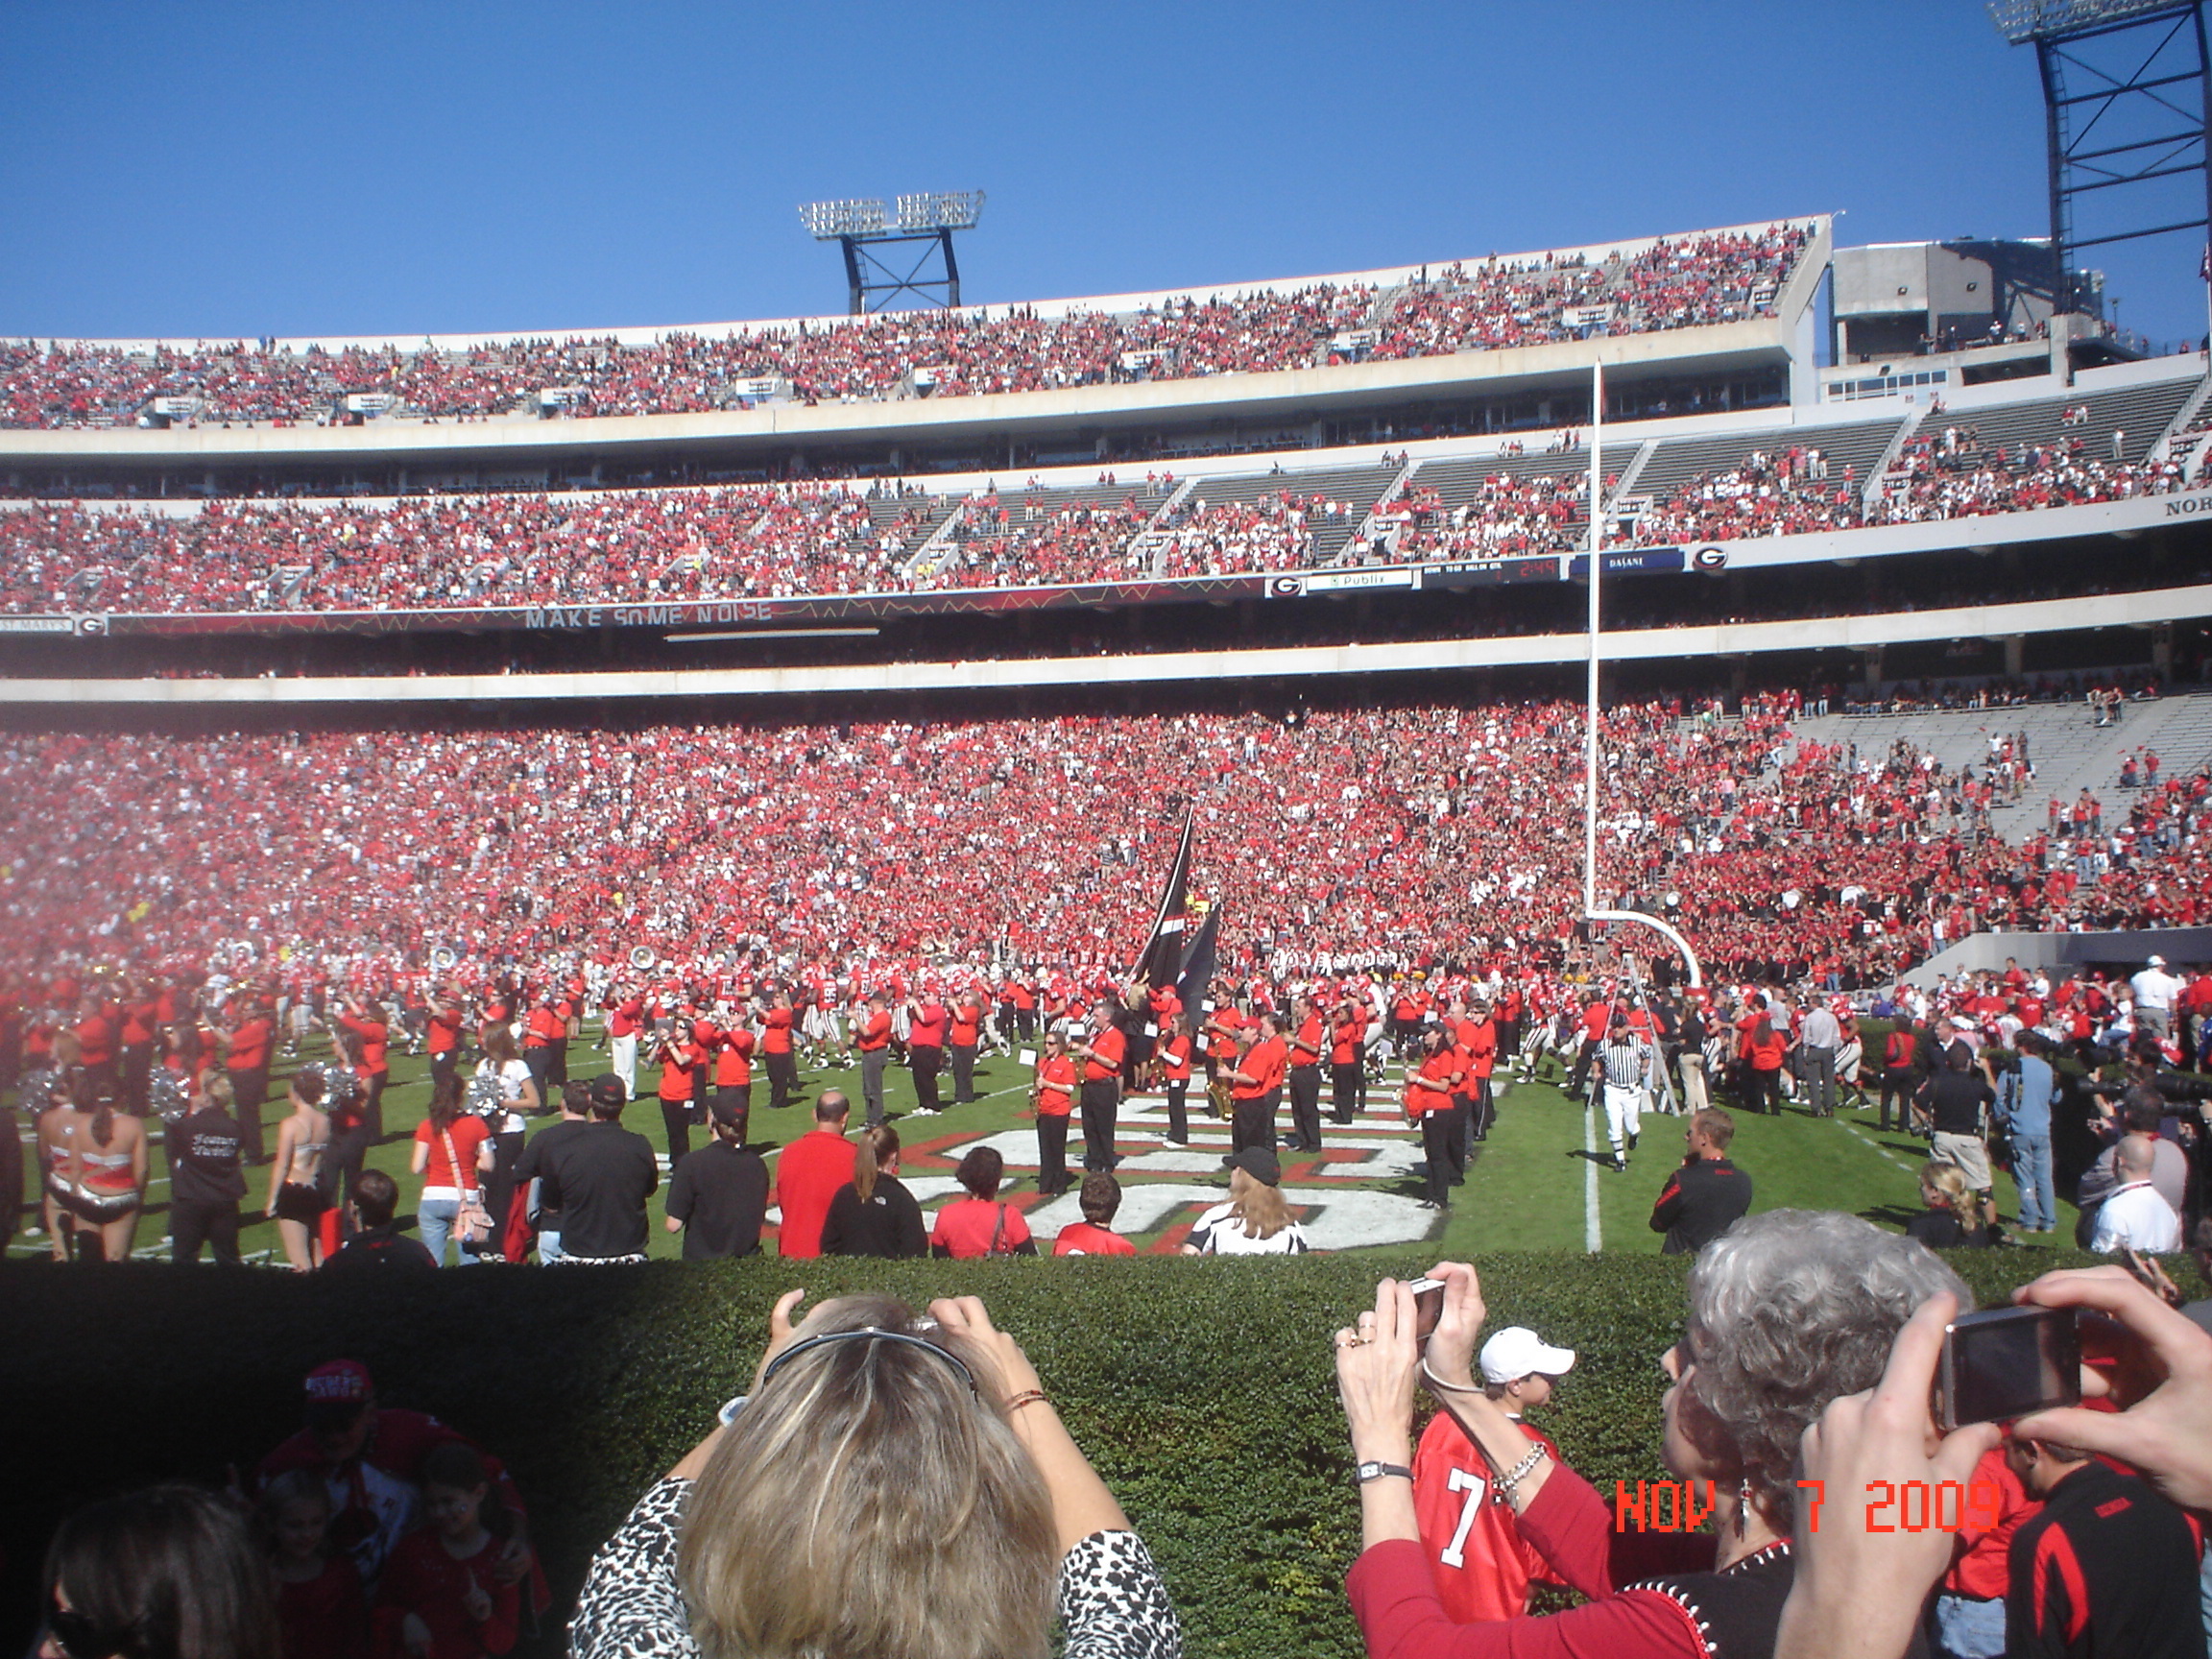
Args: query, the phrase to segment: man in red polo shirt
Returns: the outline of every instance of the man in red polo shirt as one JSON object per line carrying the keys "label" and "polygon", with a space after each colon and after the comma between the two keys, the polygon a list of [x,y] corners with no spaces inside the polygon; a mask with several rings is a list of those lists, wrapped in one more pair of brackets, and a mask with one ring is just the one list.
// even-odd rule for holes
{"label": "man in red polo shirt", "polygon": [[526,1019],[521,1056],[529,1070],[541,1103],[554,1100],[553,1086],[565,1081],[565,1067],[556,1063],[564,1059],[567,1031],[567,1017],[557,1007],[558,990],[549,983],[532,1007]]}
{"label": "man in red polo shirt", "polygon": [[644,1020],[644,999],[638,988],[633,983],[616,992],[603,1004],[613,1071],[622,1079],[629,1098],[636,1098],[636,1074],[638,1040]]}
{"label": "man in red polo shirt", "polygon": [[1486,1002],[1477,997],[1470,1005],[1457,1030],[1457,1045],[1464,1056],[1469,1070],[1465,1091],[1473,1098],[1469,1141],[1484,1141],[1496,1114],[1491,1081],[1500,1046],[1497,1029]]}
{"label": "man in red polo shirt", "polygon": [[1082,1064],[1081,1107],[1085,1139],[1085,1170],[1110,1170],[1120,1161],[1116,1150],[1121,1068],[1126,1055],[1126,1037],[1116,1022],[1121,1005],[1110,997],[1101,999],[1093,1010],[1094,1029],[1087,1043],[1075,1044],[1073,1051]]}
{"label": "man in red polo shirt", "polygon": [[814,1107],[815,1128],[785,1146],[779,1156],[770,1202],[781,1208],[778,1251],[784,1259],[809,1259],[821,1256],[821,1235],[830,1203],[839,1190],[854,1179],[854,1147],[844,1135],[850,1107],[842,1092],[826,1090]]}
{"label": "man in red polo shirt", "polygon": [[1370,1008],[1363,1002],[1349,996],[1338,1004],[1332,1022],[1330,1058],[1333,1120],[1341,1125],[1355,1122]]}
{"label": "man in red polo shirt", "polygon": [[79,1022],[73,1027],[80,1046],[80,1064],[86,1082],[101,1093],[113,1093],[119,1076],[116,1047],[117,1025],[107,1010],[105,997],[96,992],[84,994],[81,1003]]}
{"label": "man in red polo shirt", "polygon": [[869,1128],[883,1122],[885,1115],[883,1079],[893,1035],[893,1025],[888,998],[880,991],[869,997],[865,1016],[857,1022],[855,1040],[859,1054],[865,1119]]}

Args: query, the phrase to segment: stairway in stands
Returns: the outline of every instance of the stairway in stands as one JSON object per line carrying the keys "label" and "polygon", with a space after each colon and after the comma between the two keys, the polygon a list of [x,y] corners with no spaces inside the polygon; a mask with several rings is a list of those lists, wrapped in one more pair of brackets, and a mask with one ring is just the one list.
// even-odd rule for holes
{"label": "stairway in stands", "polygon": [[2160,755],[2162,776],[2187,775],[2212,758],[2212,693],[2199,692],[2128,705],[2119,727],[2097,728],[2080,703],[1864,716],[1834,714],[1802,719],[1793,726],[1798,738],[1827,744],[1857,744],[1861,758],[1881,757],[1900,737],[1936,756],[1951,772],[1971,763],[1979,774],[1988,758],[1990,733],[2026,733],[2037,776],[2017,807],[1999,807],[1990,814],[1993,828],[2008,840],[2018,841],[2045,828],[2050,799],[2071,802],[2084,786],[2103,799],[2108,827],[2123,811],[2125,798],[2119,786],[2120,766],[2128,755],[2147,745]]}

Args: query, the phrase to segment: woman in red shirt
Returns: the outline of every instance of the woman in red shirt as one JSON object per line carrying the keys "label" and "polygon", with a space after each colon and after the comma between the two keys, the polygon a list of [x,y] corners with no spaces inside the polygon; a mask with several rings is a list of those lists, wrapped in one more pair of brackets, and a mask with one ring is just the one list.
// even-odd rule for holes
{"label": "woman in red shirt", "polygon": [[971,1196],[948,1204],[939,1214],[929,1238],[932,1257],[967,1260],[987,1256],[1036,1255],[1036,1245],[1022,1213],[995,1197],[1004,1166],[1001,1155],[990,1146],[975,1146],[965,1155],[955,1174]]}
{"label": "woman in red shirt", "polygon": [[1061,1196],[1070,1184],[1064,1155],[1076,1084],[1076,1068],[1063,1035],[1056,1031],[1046,1034],[1045,1055],[1039,1064],[1031,1096],[1036,1113],[1040,1166],[1039,1191],[1047,1198]]}
{"label": "woman in red shirt", "polygon": [[661,1068],[658,1094],[665,1130],[671,1172],[689,1150],[689,1127],[705,1122],[699,1109],[699,1081],[706,1070],[707,1054],[694,1039],[694,1028],[690,1021],[678,1019],[659,1046],[659,1059]]}
{"label": "woman in red shirt", "polygon": [[1743,1063],[1747,1088],[1746,1108],[1755,1113],[1777,1115],[1781,1113],[1779,1080],[1788,1049],[1787,1040],[1775,1029],[1769,1018],[1763,1012],[1742,1041],[1739,1057]]}
{"label": "woman in red shirt", "polygon": [[1192,1073],[1192,1044],[1187,1017],[1179,1011],[1170,1017],[1157,1053],[1168,1118],[1167,1143],[1188,1145],[1187,1092]]}
{"label": "woman in red shirt", "polygon": [[481,1175],[493,1167],[489,1127],[482,1118],[463,1111],[463,1083],[457,1072],[449,1070],[435,1079],[428,1115],[416,1131],[411,1169],[425,1178],[418,1204],[418,1219],[422,1240],[440,1265],[445,1265],[445,1246],[449,1234],[461,1233],[460,1264],[473,1264],[478,1257],[466,1239],[467,1227],[457,1225],[465,1215],[482,1213]]}

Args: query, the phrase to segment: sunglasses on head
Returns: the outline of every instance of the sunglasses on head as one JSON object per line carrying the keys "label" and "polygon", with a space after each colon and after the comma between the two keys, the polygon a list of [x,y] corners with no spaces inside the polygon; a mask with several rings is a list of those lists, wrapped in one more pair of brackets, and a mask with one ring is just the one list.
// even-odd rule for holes
{"label": "sunglasses on head", "polygon": [[858,1340],[881,1341],[911,1346],[936,1357],[956,1371],[972,1394],[979,1398],[979,1391],[973,1374],[965,1362],[949,1351],[919,1336],[876,1327],[862,1328],[822,1334],[798,1342],[776,1357],[762,1372],[761,1388],[789,1361],[806,1351],[834,1343]]}

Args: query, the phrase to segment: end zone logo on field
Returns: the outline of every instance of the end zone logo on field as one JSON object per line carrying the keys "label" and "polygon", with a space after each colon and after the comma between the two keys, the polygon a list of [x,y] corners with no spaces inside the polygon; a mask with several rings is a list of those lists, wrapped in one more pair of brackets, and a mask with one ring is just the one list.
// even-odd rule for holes
{"label": "end zone logo on field", "polygon": [[1718,571],[1726,567],[1728,557],[1726,550],[1722,546],[1709,544],[1693,549],[1691,562],[1694,568],[1703,571]]}

